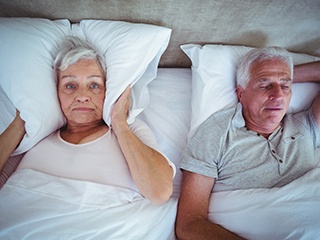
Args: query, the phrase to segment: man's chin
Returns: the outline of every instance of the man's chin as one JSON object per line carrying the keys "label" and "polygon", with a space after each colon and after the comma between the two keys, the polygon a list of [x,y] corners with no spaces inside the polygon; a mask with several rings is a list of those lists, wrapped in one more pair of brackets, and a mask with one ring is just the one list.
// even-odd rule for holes
{"label": "man's chin", "polygon": [[277,125],[279,125],[282,120],[284,116],[283,114],[275,114],[270,116],[266,119],[268,119],[267,121],[272,124]]}

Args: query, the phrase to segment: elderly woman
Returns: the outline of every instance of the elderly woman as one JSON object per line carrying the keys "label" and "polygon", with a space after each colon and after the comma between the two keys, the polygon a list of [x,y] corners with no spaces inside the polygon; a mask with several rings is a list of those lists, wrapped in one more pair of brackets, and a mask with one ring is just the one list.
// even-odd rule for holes
{"label": "elderly woman", "polygon": [[[172,181],[175,171],[175,167],[172,163],[156,150],[157,144],[149,128],[144,124],[137,120],[129,126],[126,121],[130,104],[130,87],[126,89],[115,104],[111,114],[111,126],[107,125],[102,118],[103,106],[106,91],[104,58],[91,45],[77,38],[70,38],[63,45],[56,58],[55,63],[57,74],[57,89],[61,108],[67,121],[66,125],[43,140],[25,154],[17,169],[31,169],[64,178],[87,181],[128,188],[138,192],[155,204],[163,204],[169,199],[172,193]],[[0,137],[2,156],[0,160],[0,167],[2,168],[6,160],[21,140],[25,132],[24,123],[17,112],[16,118]]]}

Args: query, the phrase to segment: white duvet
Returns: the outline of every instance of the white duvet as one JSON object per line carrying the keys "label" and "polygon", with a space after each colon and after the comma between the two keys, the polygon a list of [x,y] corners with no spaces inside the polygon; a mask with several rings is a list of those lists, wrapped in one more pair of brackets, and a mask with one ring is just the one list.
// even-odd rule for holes
{"label": "white duvet", "polygon": [[[165,204],[157,207],[137,193],[128,189],[80,181],[59,178],[31,170],[24,169],[15,173],[0,191],[0,239],[121,239],[164,240],[175,239],[174,228],[177,200],[172,198]],[[213,194],[209,210],[209,219],[246,238],[259,240],[268,239],[276,240],[291,239],[304,239],[309,240],[320,239],[320,166],[291,183],[281,188],[267,189],[255,189],[221,192]]]}
{"label": "white duvet", "polygon": [[300,178],[281,188],[265,189],[255,189],[231,191],[214,193],[211,199],[209,211],[209,219],[242,236],[247,239],[270,240],[298,239],[315,240],[320,239],[320,167],[317,167],[304,175]]}
{"label": "white duvet", "polygon": [[88,182],[59,178],[39,172],[23,168],[14,174],[0,191],[0,239],[64,239],[68,240],[77,239],[135,239],[174,239],[174,224],[176,212],[177,199],[171,199],[164,205],[156,206],[136,192],[127,189]]}

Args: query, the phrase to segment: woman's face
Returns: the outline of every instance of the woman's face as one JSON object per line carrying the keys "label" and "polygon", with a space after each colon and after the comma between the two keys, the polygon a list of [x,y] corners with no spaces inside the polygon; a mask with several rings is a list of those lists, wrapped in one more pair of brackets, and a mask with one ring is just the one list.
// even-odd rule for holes
{"label": "woman's face", "polygon": [[66,70],[58,72],[58,95],[60,102],[61,108],[69,124],[87,124],[101,122],[102,118],[103,105],[105,97],[106,86],[105,85],[105,74],[96,60],[83,59],[85,60],[80,60],[76,63],[69,66]]}

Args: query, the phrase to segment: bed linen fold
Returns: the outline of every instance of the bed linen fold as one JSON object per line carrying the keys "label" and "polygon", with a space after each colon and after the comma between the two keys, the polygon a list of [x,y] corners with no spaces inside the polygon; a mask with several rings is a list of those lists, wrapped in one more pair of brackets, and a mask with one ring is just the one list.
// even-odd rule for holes
{"label": "bed linen fold", "polygon": [[89,182],[60,178],[28,169],[16,171],[0,191],[0,239],[119,239],[174,239],[174,224],[176,213],[177,199],[171,199],[163,205],[157,207],[138,193],[129,189]]}
{"label": "bed linen fold", "polygon": [[279,188],[265,189],[253,189],[219,192],[213,194],[210,200],[209,215],[210,220],[238,234],[247,239],[257,239],[261,240],[280,239],[296,239],[303,240],[320,239],[320,167],[317,167],[291,183]]}

